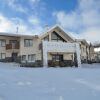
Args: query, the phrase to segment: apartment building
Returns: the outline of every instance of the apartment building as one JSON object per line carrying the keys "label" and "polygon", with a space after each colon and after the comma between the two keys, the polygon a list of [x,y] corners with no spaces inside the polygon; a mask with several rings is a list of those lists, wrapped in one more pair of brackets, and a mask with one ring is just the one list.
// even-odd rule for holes
{"label": "apartment building", "polygon": [[34,56],[30,54],[36,54],[36,45],[35,45],[37,41],[37,36],[24,35],[14,34],[4,33],[0,33],[0,57],[1,61],[12,62],[19,62],[24,61],[24,58],[27,60],[28,58],[26,59],[25,56],[28,55],[29,55],[29,60],[31,60],[31,57]]}
{"label": "apartment building", "polygon": [[[84,59],[88,59],[90,57],[89,54],[89,47],[87,43],[84,42],[86,41],[80,42],[85,45],[86,45],[85,50],[81,50],[83,45],[81,45],[81,49],[79,42],[76,42],[76,40],[72,38],[69,34],[65,33],[63,29],[62,28],[58,26],[54,26],[42,34],[40,35],[24,35],[14,34],[4,33],[0,33],[0,61],[7,62],[17,62],[21,64],[21,66],[30,66],[35,67],[40,66],[38,67],[46,66],[50,66],[54,67],[59,66],[65,67],[63,66],[73,66],[73,65],[77,66],[81,66],[81,58],[82,60],[84,55]],[[88,56],[87,54],[88,52]]]}

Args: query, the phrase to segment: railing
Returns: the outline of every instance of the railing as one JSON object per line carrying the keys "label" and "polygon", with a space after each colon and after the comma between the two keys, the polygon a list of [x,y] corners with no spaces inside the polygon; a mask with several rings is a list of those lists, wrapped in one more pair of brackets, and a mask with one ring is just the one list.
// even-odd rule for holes
{"label": "railing", "polygon": [[6,50],[13,49],[19,49],[20,48],[19,43],[15,43],[17,44],[6,44]]}

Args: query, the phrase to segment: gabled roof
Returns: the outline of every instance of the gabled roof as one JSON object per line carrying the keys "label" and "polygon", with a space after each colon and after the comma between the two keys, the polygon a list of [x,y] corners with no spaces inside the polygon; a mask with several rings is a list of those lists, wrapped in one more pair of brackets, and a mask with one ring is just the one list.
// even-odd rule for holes
{"label": "gabled roof", "polygon": [[70,34],[65,32],[65,31],[62,27],[58,25],[54,25],[54,26],[50,28],[41,34],[40,35],[40,36],[38,37],[43,38],[47,35],[48,35],[49,32],[55,29],[58,29],[61,33],[62,31],[63,36],[72,40],[73,42],[75,40]]}

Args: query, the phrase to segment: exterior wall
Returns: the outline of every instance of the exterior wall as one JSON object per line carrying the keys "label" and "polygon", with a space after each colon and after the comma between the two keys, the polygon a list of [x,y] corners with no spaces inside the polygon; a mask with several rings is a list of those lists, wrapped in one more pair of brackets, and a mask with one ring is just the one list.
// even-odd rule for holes
{"label": "exterior wall", "polygon": [[97,57],[97,61],[100,62],[100,53],[98,53]]}
{"label": "exterior wall", "polygon": [[97,52],[94,53],[95,61],[96,62],[100,62],[100,54]]}
{"label": "exterior wall", "polygon": [[[37,44],[36,46],[37,41],[34,41],[36,40],[31,37],[21,37],[20,40],[20,55],[24,55],[28,54],[26,55],[31,54],[35,54],[36,52],[36,50],[37,46],[36,48]],[[33,39],[33,46],[31,47],[25,47],[24,44],[24,39]]]}
{"label": "exterior wall", "polygon": [[[42,59],[42,54],[41,53],[42,49],[39,49],[39,46],[42,41],[37,38],[29,36],[29,37],[24,36],[20,37],[18,37],[12,36],[14,37],[8,36],[0,36],[0,39],[2,39],[6,40],[6,44],[9,44],[10,39],[11,40],[15,40],[19,41],[20,47],[19,49],[10,49],[6,50],[6,46],[4,47],[0,47],[0,53],[5,53],[6,55],[6,61],[11,61],[12,53],[18,53],[18,59],[21,60],[21,56],[24,55],[26,55],[28,59],[28,55],[33,54],[37,55],[36,56],[36,61],[39,61],[37,60],[41,61]],[[31,47],[24,47],[24,39],[33,39],[33,46]]]}
{"label": "exterior wall", "polygon": [[[95,62],[94,47],[90,45],[90,47],[88,44],[88,46],[84,44],[81,43],[81,61],[82,59],[84,63],[85,59],[86,59],[87,63],[88,61],[91,62]],[[83,51],[83,49],[84,49],[84,50]]]}
{"label": "exterior wall", "polygon": [[51,53],[49,53],[47,54],[48,60],[52,60],[52,56]]}
{"label": "exterior wall", "polygon": [[[40,42],[38,38],[30,37],[21,37],[20,40],[20,54],[21,56],[24,55],[28,56],[30,54],[35,54],[36,56],[36,60],[41,60],[41,50],[39,50],[39,46]],[[24,40],[26,39],[32,39],[33,41],[33,46],[31,47],[25,47],[24,44]]]}
{"label": "exterior wall", "polygon": [[[42,41],[43,40],[41,40],[37,37],[29,37],[31,36],[27,37],[24,36],[20,38],[20,49],[21,63],[22,61],[21,66],[30,67],[28,66],[33,67],[42,67],[43,66],[42,61],[42,44],[41,46]],[[24,40],[26,39],[32,39],[33,41],[33,46],[29,47],[25,47],[24,44]],[[35,55],[35,61],[29,62],[28,59],[28,55],[30,55],[33,54]],[[26,61],[28,62],[23,62],[22,60],[22,56],[25,55],[26,55]]]}
{"label": "exterior wall", "polygon": [[85,42],[84,44],[84,41],[80,40],[76,40],[76,43],[77,41],[80,45],[81,53],[81,59],[82,63],[87,63],[88,62],[90,58],[89,45],[88,46]]}
{"label": "exterior wall", "polygon": [[67,54],[64,54],[64,60],[73,60],[74,57],[72,52],[72,54],[65,53]]}
{"label": "exterior wall", "polygon": [[92,46],[90,46],[90,60],[94,62],[95,60],[95,56],[94,47]]}
{"label": "exterior wall", "polygon": [[89,45],[87,48],[87,60],[89,61],[90,60],[90,56]]}
{"label": "exterior wall", "polygon": [[87,60],[86,47],[85,45],[81,44],[81,59],[83,60]]}
{"label": "exterior wall", "polygon": [[[6,54],[6,58],[11,58],[13,52],[14,53],[15,52],[16,54],[17,52],[19,56],[19,48],[18,50],[16,49],[12,49],[6,50],[6,46],[4,47],[0,47],[0,53],[5,53]],[[17,37],[5,36],[0,36],[0,39],[2,39],[6,40],[6,44],[9,44],[10,39],[11,40],[15,40],[19,41],[19,38]]]}

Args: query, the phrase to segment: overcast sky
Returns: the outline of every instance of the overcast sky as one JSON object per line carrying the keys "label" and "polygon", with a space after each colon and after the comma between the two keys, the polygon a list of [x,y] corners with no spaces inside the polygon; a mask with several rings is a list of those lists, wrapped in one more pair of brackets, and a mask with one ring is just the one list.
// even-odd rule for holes
{"label": "overcast sky", "polygon": [[96,41],[100,41],[100,0],[0,0],[0,32],[10,32],[14,33],[16,32],[16,28],[18,25],[19,29],[19,33],[24,34],[39,34],[45,30],[45,26],[47,25],[51,27],[52,26],[56,24],[57,24],[61,25],[64,29],[75,37],[80,38],[84,38],[88,40],[89,41],[95,42]]}

